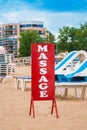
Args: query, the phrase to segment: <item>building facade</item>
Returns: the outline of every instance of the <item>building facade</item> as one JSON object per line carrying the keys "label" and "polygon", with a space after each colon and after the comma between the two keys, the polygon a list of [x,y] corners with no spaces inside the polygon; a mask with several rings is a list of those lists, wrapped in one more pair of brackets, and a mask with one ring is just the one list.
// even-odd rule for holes
{"label": "building facade", "polygon": [[40,35],[43,39],[45,39],[49,37],[49,33],[47,31],[45,27],[44,29],[44,23],[40,21],[30,21],[26,22],[14,23],[5,24],[1,25],[0,28],[0,46],[1,46],[5,47],[8,53],[12,53],[16,56],[18,55],[19,51],[20,43],[19,41],[20,33],[25,31],[28,30],[33,30],[37,31],[38,35],[39,33]]}

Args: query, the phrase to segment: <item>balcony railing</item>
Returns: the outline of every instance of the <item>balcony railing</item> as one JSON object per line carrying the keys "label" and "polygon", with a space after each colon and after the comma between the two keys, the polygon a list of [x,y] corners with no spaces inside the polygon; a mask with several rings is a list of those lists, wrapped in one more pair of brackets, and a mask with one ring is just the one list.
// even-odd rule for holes
{"label": "balcony railing", "polygon": [[10,31],[17,30],[17,28],[6,28],[2,29],[2,31]]}

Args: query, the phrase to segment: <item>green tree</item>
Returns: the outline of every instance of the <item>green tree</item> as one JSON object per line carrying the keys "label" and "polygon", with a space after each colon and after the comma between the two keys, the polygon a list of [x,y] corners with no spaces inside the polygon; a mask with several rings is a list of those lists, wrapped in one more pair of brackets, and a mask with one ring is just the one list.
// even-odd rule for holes
{"label": "green tree", "polygon": [[42,39],[39,34],[35,31],[31,30],[26,30],[28,31],[21,32],[19,40],[20,42],[20,46],[19,50],[20,56],[27,56],[31,55],[31,44],[34,43],[41,43],[42,41]]}
{"label": "green tree", "polygon": [[55,35],[53,35],[49,30],[48,33],[49,35],[47,39],[49,43],[55,43]]}
{"label": "green tree", "polygon": [[68,51],[69,45],[68,43],[72,42],[71,41],[70,33],[68,32],[70,32],[69,27],[64,27],[61,29],[59,29],[58,38],[58,44],[57,48],[58,46],[58,51]]}
{"label": "green tree", "polygon": [[47,43],[54,43],[55,45],[55,54],[57,51],[56,45],[57,46],[55,39],[56,41],[55,36],[56,35],[54,35],[49,31],[48,32],[47,30],[48,36],[45,40],[44,42]]}
{"label": "green tree", "polygon": [[59,29],[57,42],[58,46],[56,47],[58,47],[58,51],[68,51],[79,50],[83,50],[87,51],[87,22],[83,23],[85,24],[80,24],[80,27],[79,28],[71,27],[64,27],[61,29]]}
{"label": "green tree", "polygon": [[61,51],[61,50],[66,51],[81,50],[83,48],[82,45],[83,39],[82,41],[83,37],[83,34],[81,29],[80,28],[70,27],[64,27],[61,29],[59,29],[58,42],[58,50]]}
{"label": "green tree", "polygon": [[82,33],[81,32],[80,40],[81,44],[81,48],[85,50],[86,52],[87,50],[87,22],[85,22],[85,23],[80,25],[80,29]]}

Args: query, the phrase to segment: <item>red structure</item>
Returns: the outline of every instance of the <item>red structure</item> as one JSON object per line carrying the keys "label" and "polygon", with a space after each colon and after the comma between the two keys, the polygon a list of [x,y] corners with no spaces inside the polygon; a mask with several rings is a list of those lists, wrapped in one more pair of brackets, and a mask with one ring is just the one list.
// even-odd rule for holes
{"label": "red structure", "polygon": [[58,119],[58,114],[56,102],[55,97],[55,88],[54,84],[55,80],[54,73],[54,52],[55,48],[54,44],[32,44],[32,84],[31,97],[30,110],[29,115],[31,115],[31,111],[33,110],[33,117],[35,117],[34,106],[34,101],[51,100],[52,100],[52,104],[51,115],[53,112],[53,108],[55,108],[56,112],[56,116]]}

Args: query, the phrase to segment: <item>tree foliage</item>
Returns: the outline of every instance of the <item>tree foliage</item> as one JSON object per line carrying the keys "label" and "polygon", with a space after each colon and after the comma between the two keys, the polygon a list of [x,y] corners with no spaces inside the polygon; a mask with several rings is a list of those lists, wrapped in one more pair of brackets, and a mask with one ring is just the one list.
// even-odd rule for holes
{"label": "tree foliage", "polygon": [[54,43],[55,41],[55,35],[54,35],[49,31],[48,30],[49,35],[47,41],[49,43]]}
{"label": "tree foliage", "polygon": [[84,25],[81,24],[79,28],[71,27],[64,27],[61,29],[59,29],[57,43],[58,41],[58,51],[70,51],[68,52],[75,50],[83,50],[87,51],[87,23],[83,24]]}
{"label": "tree foliage", "polygon": [[19,50],[20,56],[30,56],[31,54],[31,44],[34,43],[38,43],[36,42],[41,43],[42,41],[42,39],[39,34],[35,31],[31,30],[26,30],[28,31],[21,32],[19,40],[20,42],[20,46]]}
{"label": "tree foliage", "polygon": [[20,45],[19,52],[20,56],[27,56],[31,55],[31,44],[34,43],[54,43],[55,37],[54,39],[54,35],[50,32],[48,30],[48,34],[49,34],[47,38],[42,38],[36,31],[30,30],[26,30],[28,31],[21,32],[19,40],[20,41]]}

